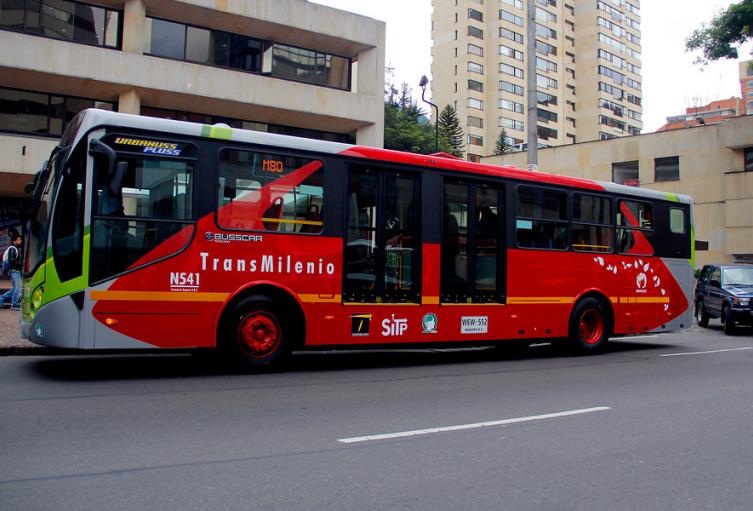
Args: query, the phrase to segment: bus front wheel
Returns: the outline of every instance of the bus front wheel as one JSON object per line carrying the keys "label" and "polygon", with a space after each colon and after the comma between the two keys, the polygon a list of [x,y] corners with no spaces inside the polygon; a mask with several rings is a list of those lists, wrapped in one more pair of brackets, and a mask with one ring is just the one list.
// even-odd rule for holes
{"label": "bus front wheel", "polygon": [[582,353],[595,353],[603,350],[608,340],[610,329],[608,315],[603,302],[595,297],[586,297],[577,303],[571,315],[569,326],[569,334],[570,346],[576,351]]}
{"label": "bus front wheel", "polygon": [[221,349],[232,362],[247,370],[261,370],[279,367],[287,360],[291,351],[291,339],[290,324],[279,305],[266,296],[252,296],[242,299],[233,306],[225,317],[221,341]]}

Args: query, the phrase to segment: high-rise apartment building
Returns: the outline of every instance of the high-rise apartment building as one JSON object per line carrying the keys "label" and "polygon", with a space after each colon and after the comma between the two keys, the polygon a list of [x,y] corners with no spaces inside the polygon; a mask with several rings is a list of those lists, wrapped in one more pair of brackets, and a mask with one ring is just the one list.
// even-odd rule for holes
{"label": "high-rise apartment building", "polygon": [[473,161],[492,153],[502,128],[514,144],[526,143],[527,101],[527,57],[526,41],[528,1],[535,1],[537,129],[539,144],[553,146],[639,134],[642,128],[640,48],[640,0],[599,0],[592,2],[569,0],[432,0],[433,9],[432,20],[432,85],[433,99],[441,108],[448,103],[455,107],[466,134],[465,156]]}

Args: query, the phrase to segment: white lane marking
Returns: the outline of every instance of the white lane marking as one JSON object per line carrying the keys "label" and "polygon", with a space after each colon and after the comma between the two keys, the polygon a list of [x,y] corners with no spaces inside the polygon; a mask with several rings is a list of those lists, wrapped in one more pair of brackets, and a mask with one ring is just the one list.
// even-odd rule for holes
{"label": "white lane marking", "polygon": [[540,415],[498,420],[476,423],[423,429],[399,432],[338,439],[337,442],[348,444],[351,443],[398,438],[403,437],[423,435],[443,432],[465,430],[535,421],[603,411],[610,410],[611,407],[604,406],[596,407],[552,413]]}
{"label": "white lane marking", "polygon": [[663,357],[678,356],[695,355],[699,355],[715,353],[727,352],[753,349],[753,347],[743,347],[739,348],[723,349],[704,351],[700,352],[687,352],[679,353],[663,354],[659,356]]}

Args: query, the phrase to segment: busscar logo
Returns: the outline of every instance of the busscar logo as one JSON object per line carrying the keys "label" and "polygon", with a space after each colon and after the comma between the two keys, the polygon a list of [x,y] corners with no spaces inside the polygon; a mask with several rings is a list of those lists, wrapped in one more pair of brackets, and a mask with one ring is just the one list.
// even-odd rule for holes
{"label": "busscar logo", "polygon": [[371,314],[355,314],[351,316],[352,322],[352,336],[368,336],[369,334],[370,323],[372,316]]}
{"label": "busscar logo", "polygon": [[423,316],[422,321],[422,333],[429,334],[433,334],[437,333],[438,319],[436,315],[432,313],[428,313]]}
{"label": "busscar logo", "polygon": [[216,233],[207,231],[204,238],[208,241],[212,241],[218,243],[228,243],[232,241],[249,242],[259,242],[263,241],[263,236],[255,234],[227,233]]}

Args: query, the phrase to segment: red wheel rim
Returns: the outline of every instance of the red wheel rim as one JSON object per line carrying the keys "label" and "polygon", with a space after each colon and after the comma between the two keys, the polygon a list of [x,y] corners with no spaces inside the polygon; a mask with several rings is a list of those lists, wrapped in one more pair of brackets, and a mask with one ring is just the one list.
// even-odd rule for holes
{"label": "red wheel rim", "polygon": [[240,322],[237,333],[237,339],[243,350],[253,357],[259,358],[267,356],[275,351],[280,344],[282,339],[282,333],[277,319],[272,315],[263,311],[258,311],[247,314],[243,317]]}
{"label": "red wheel rim", "polygon": [[581,339],[588,344],[598,344],[604,333],[604,323],[600,313],[594,309],[590,309],[583,312],[580,318],[578,326]]}

